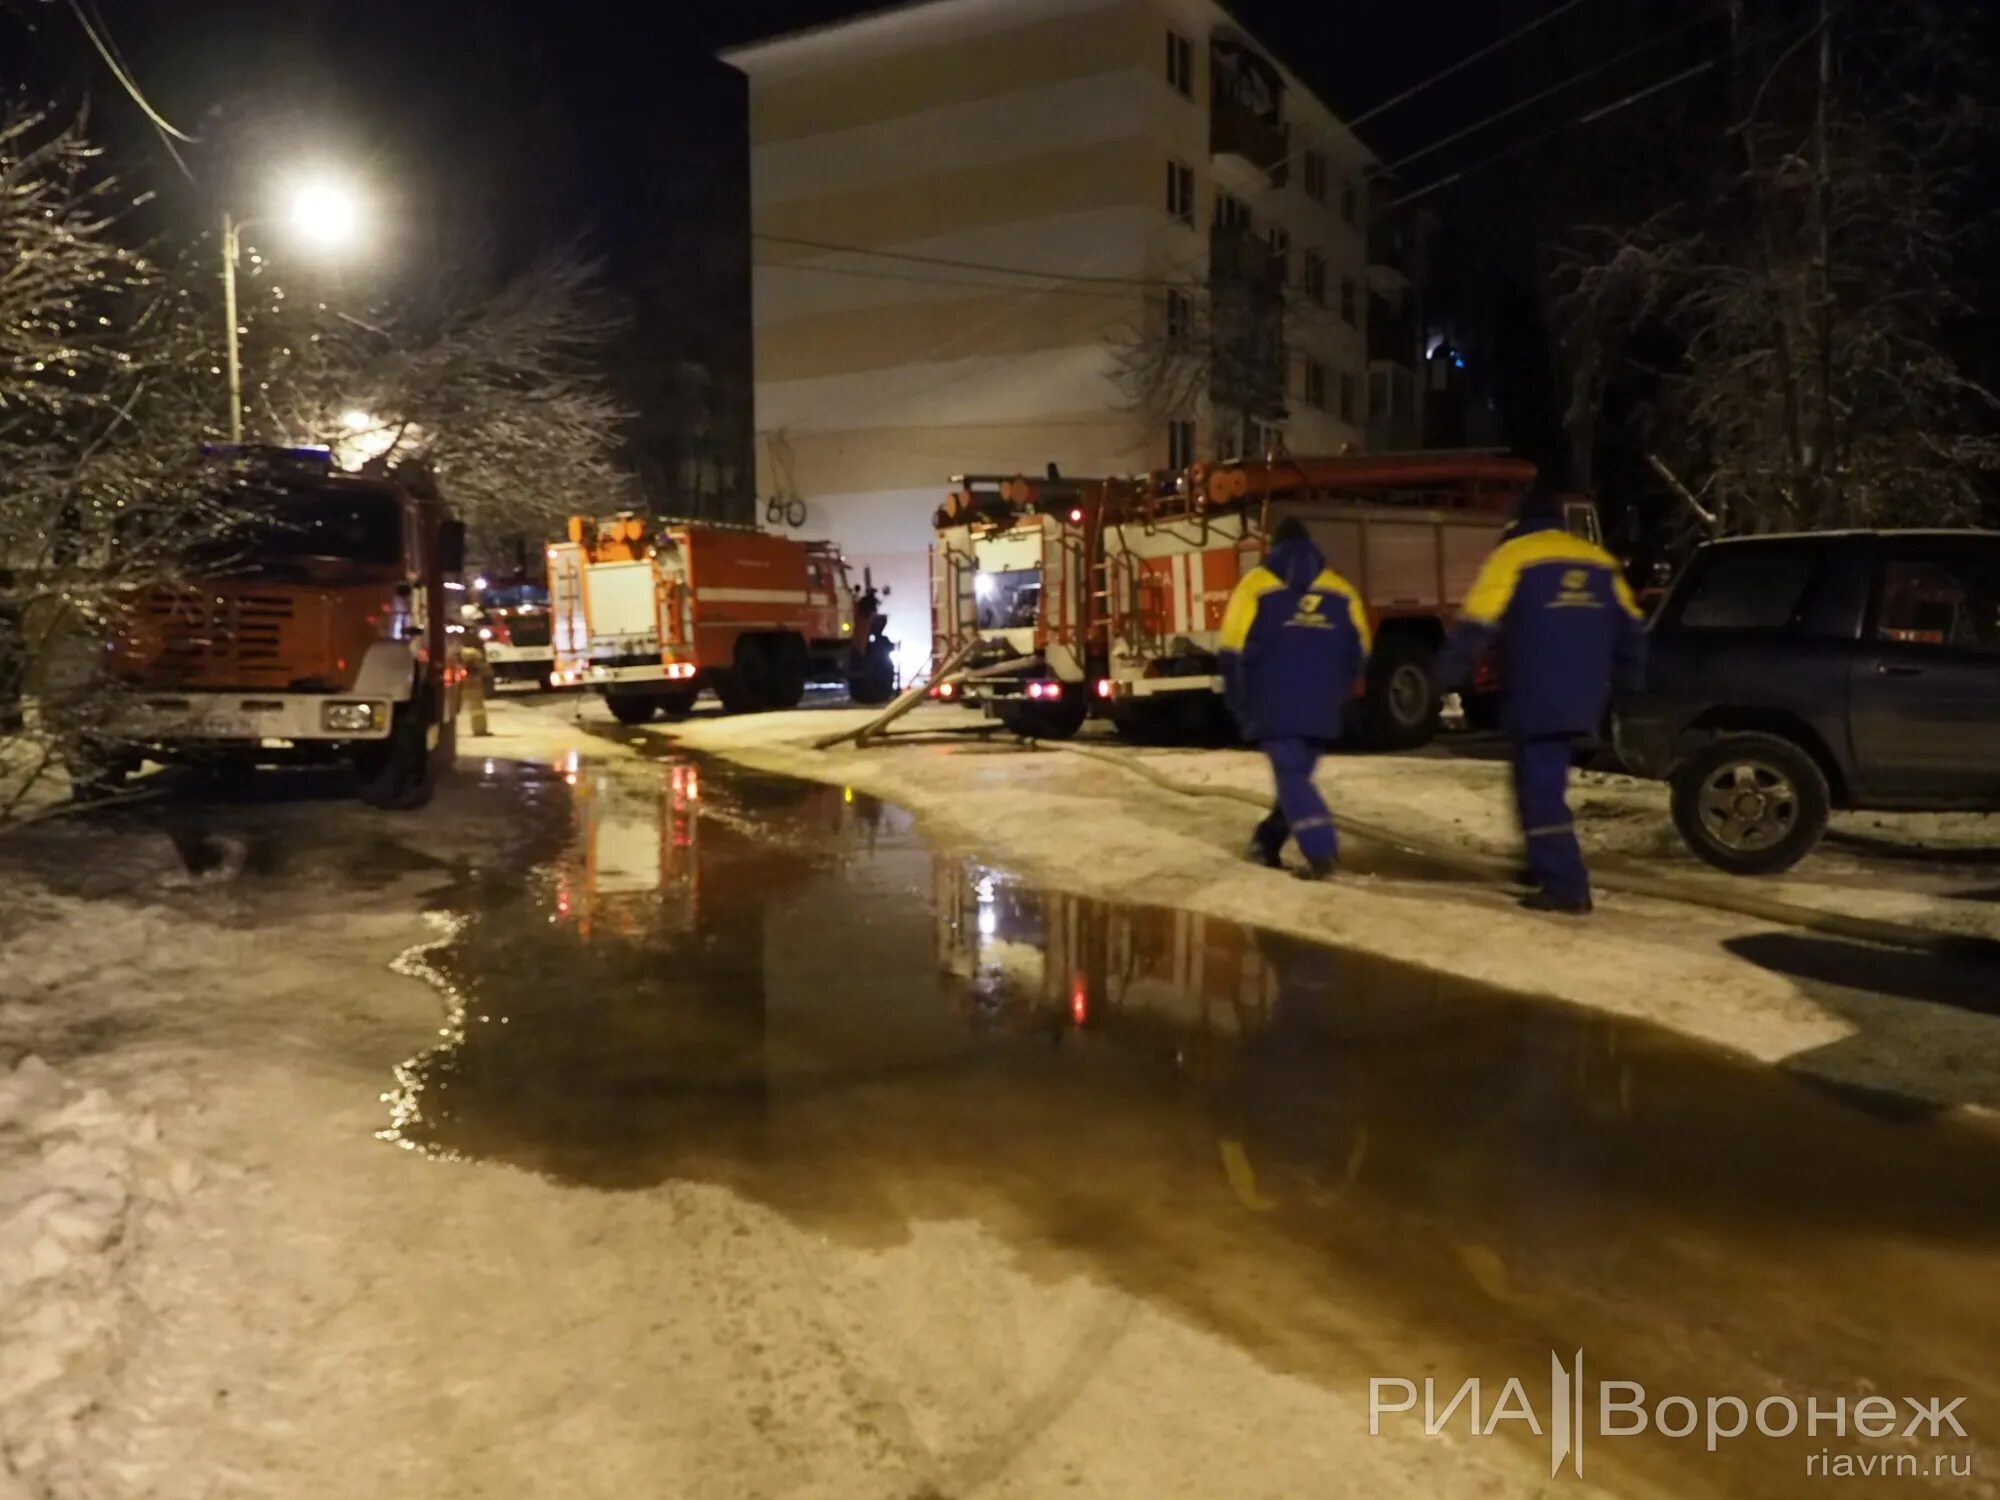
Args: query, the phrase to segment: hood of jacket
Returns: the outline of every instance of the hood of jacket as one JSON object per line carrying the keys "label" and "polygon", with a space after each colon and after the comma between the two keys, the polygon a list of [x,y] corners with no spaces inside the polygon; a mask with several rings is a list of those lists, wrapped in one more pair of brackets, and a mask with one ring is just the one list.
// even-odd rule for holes
{"label": "hood of jacket", "polygon": [[1278,577],[1287,587],[1300,590],[1309,589],[1325,567],[1323,554],[1310,539],[1279,542],[1264,558],[1263,566]]}

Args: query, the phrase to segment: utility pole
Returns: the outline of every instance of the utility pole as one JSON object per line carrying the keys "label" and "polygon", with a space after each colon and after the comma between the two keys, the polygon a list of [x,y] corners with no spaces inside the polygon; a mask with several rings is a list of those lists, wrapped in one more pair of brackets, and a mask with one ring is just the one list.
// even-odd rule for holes
{"label": "utility pole", "polygon": [[1828,112],[1833,69],[1831,0],[1819,0],[1818,89],[1814,130],[1815,148],[1814,210],[1816,219],[1815,322],[1817,339],[1818,397],[1813,448],[1814,489],[1818,503],[1825,504],[1832,445],[1832,414],[1831,385],[1833,373],[1832,333],[1833,315],[1830,231],[1831,168],[1828,133]]}
{"label": "utility pole", "polygon": [[240,253],[241,226],[226,209],[222,216],[222,275],[226,332],[226,349],[229,440],[233,445],[242,441],[242,408],[236,277]]}

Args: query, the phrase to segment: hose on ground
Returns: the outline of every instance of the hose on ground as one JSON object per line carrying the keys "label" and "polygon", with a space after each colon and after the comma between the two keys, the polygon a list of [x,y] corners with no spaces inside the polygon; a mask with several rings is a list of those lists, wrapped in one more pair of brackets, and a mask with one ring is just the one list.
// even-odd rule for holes
{"label": "hose on ground", "polygon": [[[1691,905],[1842,938],[1951,958],[2000,963],[2000,942],[1978,936],[1950,933],[1898,921],[1852,916],[1762,896],[1750,891],[1717,889],[1621,869],[1598,868],[1592,880],[1601,889],[1627,895]],[[1517,866],[1511,861],[1429,842],[1386,826],[1336,813],[1333,818],[1338,832],[1423,858],[1476,879],[1496,880],[1519,889],[1513,878]],[[1037,744],[1103,763],[1138,776],[1171,793],[1192,798],[1219,798],[1265,809],[1269,799],[1244,789],[1206,786],[1178,781],[1133,757],[1084,746],[1044,741]]]}

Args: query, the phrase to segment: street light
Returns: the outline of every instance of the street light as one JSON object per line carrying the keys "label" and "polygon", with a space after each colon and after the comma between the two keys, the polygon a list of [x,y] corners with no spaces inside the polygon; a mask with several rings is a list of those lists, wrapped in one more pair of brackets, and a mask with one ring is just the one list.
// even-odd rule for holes
{"label": "street light", "polygon": [[[352,243],[362,223],[362,209],[357,197],[339,182],[325,178],[306,181],[294,193],[286,219],[301,236],[327,250],[339,250]],[[242,399],[236,285],[243,231],[260,220],[237,219],[226,210],[222,217],[223,284],[225,307],[230,442],[242,441]]]}

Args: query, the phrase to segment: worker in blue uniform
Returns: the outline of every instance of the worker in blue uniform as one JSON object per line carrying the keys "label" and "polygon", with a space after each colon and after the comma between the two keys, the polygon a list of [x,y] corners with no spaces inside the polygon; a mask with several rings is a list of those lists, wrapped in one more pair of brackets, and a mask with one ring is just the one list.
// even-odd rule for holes
{"label": "worker in blue uniform", "polygon": [[1459,624],[1438,662],[1437,679],[1443,691],[1463,686],[1496,636],[1501,650],[1502,726],[1511,741],[1514,793],[1525,842],[1530,882],[1537,887],[1521,904],[1532,909],[1582,915],[1592,910],[1591,887],[1566,798],[1574,741],[1599,729],[1612,686],[1636,690],[1644,670],[1644,641],[1641,614],[1616,559],[1595,543],[1565,531],[1561,503],[1537,485],[1522,495],[1504,538],[1482,567],[1463,605]]}
{"label": "worker in blue uniform", "polygon": [[1257,743],[1269,762],[1276,786],[1276,802],[1253,836],[1250,853],[1260,863],[1279,869],[1286,839],[1295,840],[1307,863],[1302,878],[1322,879],[1337,867],[1337,836],[1331,815],[1312,778],[1323,747],[1340,736],[1345,705],[1363,670],[1370,647],[1370,629],[1359,594],[1348,581],[1326,566],[1323,556],[1297,518],[1287,518],[1273,531],[1273,546],[1263,562],[1240,579],[1229,600],[1220,629],[1219,654],[1228,702],[1246,738]]}

